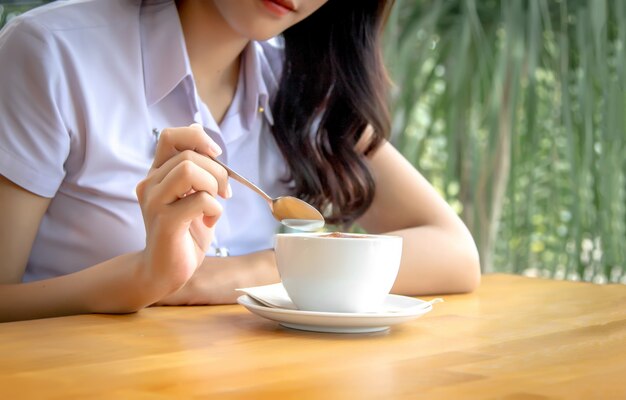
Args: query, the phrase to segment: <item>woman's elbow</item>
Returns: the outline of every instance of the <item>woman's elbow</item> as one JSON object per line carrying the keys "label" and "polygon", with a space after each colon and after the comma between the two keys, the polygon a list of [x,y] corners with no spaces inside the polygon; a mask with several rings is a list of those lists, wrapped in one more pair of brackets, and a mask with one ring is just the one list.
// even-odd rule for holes
{"label": "woman's elbow", "polygon": [[481,279],[481,274],[480,257],[476,247],[472,244],[459,253],[459,265],[458,278],[459,276],[458,285],[459,285],[458,292],[463,293],[469,293],[477,290],[480,285]]}

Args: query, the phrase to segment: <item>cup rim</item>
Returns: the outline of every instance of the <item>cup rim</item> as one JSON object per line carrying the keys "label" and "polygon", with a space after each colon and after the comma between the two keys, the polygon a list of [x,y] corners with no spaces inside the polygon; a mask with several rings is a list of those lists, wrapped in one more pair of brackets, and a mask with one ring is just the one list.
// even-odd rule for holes
{"label": "cup rim", "polygon": [[358,236],[359,237],[340,237],[322,236],[324,235],[328,235],[335,232],[292,232],[290,233],[276,233],[275,236],[278,237],[300,237],[313,239],[320,240],[342,240],[347,241],[368,239],[385,240],[395,240],[402,239],[402,237],[398,235],[382,234],[354,233],[354,234],[342,232],[339,233]]}

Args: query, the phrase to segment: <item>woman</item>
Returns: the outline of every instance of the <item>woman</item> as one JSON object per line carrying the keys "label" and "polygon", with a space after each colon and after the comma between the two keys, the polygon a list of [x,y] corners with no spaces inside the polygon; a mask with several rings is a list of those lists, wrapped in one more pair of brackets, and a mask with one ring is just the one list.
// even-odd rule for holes
{"label": "woman", "polygon": [[[268,0],[94,1],[52,3],[16,18],[0,33],[0,176],[0,284],[0,320],[15,320],[83,313],[126,313],[151,305],[216,304],[233,302],[237,295],[234,289],[279,281],[271,246],[277,226],[263,200],[236,182],[228,183],[226,172],[209,157],[219,157],[274,196],[292,193],[325,211],[329,223],[356,223],[369,232],[398,234],[404,237],[402,264],[393,292],[407,295],[471,291],[477,286],[480,274],[475,244],[462,222],[423,177],[386,141],[390,125],[385,104],[385,76],[379,50],[381,27],[388,5],[383,1]],[[270,39],[283,33],[284,46]]]}

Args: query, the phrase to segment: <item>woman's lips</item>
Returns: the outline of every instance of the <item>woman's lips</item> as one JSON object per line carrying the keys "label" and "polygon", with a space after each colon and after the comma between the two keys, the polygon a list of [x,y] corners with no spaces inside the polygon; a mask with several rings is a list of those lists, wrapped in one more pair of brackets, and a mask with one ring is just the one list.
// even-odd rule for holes
{"label": "woman's lips", "polygon": [[295,5],[289,0],[262,0],[263,3],[268,10],[274,14],[278,16],[283,16],[291,12],[295,11]]}
{"label": "woman's lips", "polygon": [[273,0],[275,3],[291,11],[296,11],[296,7],[292,0]]}

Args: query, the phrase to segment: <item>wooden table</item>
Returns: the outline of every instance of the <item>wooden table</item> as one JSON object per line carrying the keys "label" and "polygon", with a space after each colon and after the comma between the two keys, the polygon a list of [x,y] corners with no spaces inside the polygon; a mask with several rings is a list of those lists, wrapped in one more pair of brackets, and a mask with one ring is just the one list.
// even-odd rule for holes
{"label": "wooden table", "polygon": [[132,315],[89,315],[0,324],[0,399],[45,398],[105,398],[109,399],[146,398],[164,398],[331,399],[399,398],[462,399],[626,399],[626,285],[599,285],[526,278],[507,275],[487,275],[477,293],[448,296],[427,315],[376,334],[327,334],[290,330],[250,313],[241,306],[175,307],[147,309]]}

